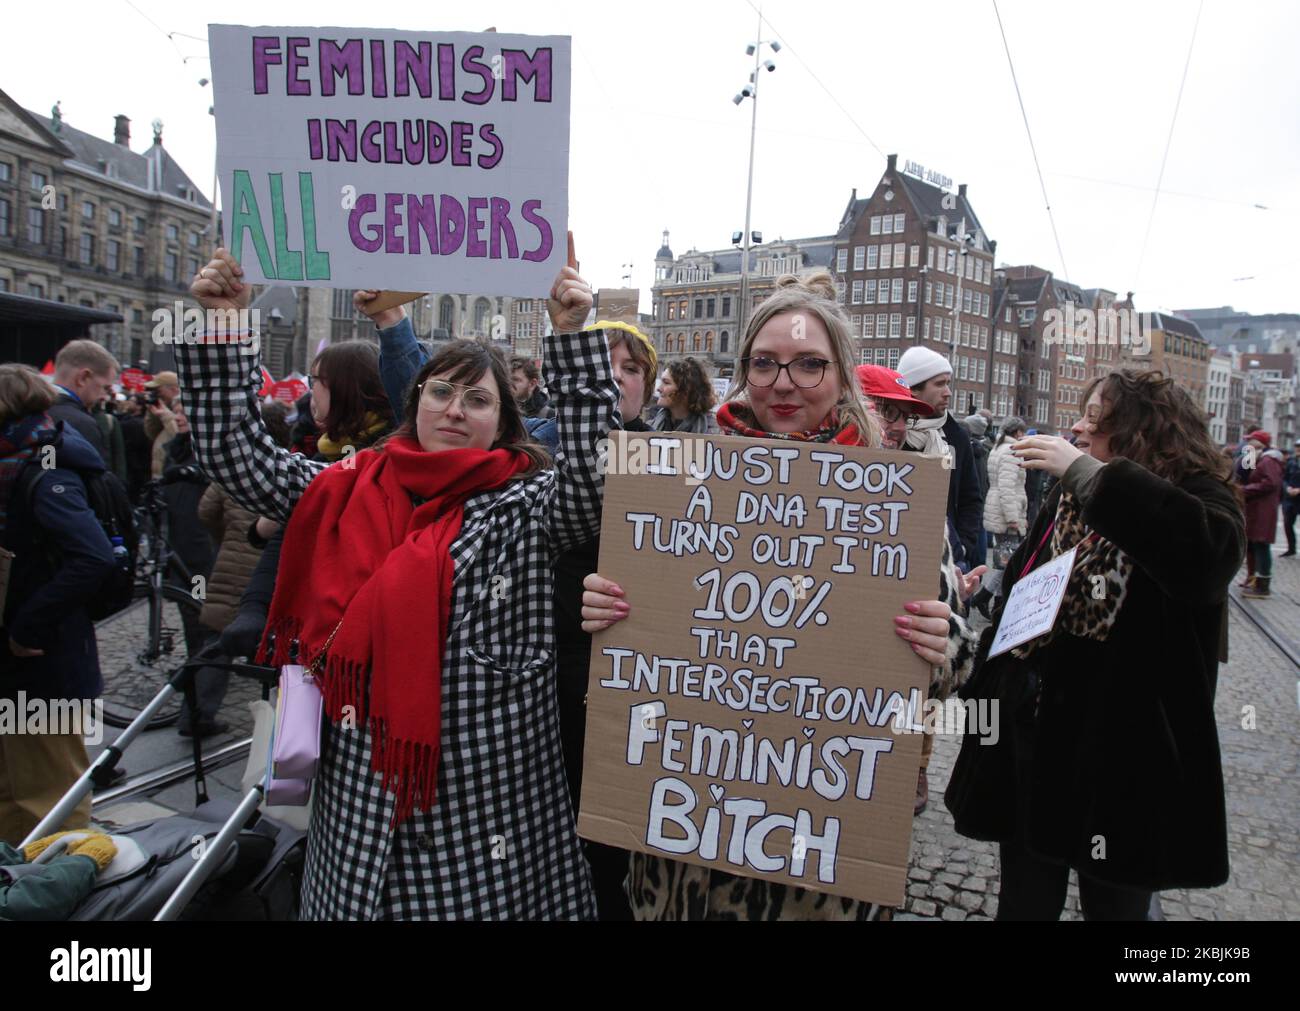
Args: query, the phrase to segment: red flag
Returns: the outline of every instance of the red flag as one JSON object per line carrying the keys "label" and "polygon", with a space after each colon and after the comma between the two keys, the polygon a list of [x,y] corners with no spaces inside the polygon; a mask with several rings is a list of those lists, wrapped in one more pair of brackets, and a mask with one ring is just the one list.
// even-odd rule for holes
{"label": "red flag", "polygon": [[55,373],[54,361],[51,359],[46,362],[40,373],[44,376],[51,376]]}

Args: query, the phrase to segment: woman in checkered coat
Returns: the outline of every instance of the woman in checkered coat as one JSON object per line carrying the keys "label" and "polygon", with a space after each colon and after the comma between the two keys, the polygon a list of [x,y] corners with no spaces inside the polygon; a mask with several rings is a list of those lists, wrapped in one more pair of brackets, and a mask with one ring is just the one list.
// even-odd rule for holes
{"label": "woman in checkered coat", "polygon": [[[553,669],[551,568],[555,553],[597,534],[602,500],[595,444],[618,424],[618,392],[603,331],[578,332],[593,298],[579,274],[571,258],[554,285],[549,306],[556,335],[547,341],[544,366],[557,410],[560,440],[554,465],[524,433],[503,359],[473,342],[459,340],[437,354],[419,371],[398,432],[387,442],[327,468],[276,448],[257,412],[258,356],[217,337],[176,349],[201,463],[245,508],[289,523],[264,656],[318,665],[328,718],[314,793],[302,898],[303,919],[594,918],[594,904],[564,777]],[[221,249],[190,287],[206,308],[244,308],[250,294],[237,263]]]}

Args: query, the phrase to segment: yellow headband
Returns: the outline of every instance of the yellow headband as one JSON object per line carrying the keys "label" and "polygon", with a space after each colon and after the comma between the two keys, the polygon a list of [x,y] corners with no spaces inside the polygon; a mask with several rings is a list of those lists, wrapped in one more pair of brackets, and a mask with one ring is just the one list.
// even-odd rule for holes
{"label": "yellow headband", "polygon": [[628,333],[640,340],[645,347],[651,362],[651,373],[657,373],[657,366],[658,356],[652,340],[635,326],[624,322],[602,321],[597,322],[585,328],[585,330],[610,329],[620,330]]}

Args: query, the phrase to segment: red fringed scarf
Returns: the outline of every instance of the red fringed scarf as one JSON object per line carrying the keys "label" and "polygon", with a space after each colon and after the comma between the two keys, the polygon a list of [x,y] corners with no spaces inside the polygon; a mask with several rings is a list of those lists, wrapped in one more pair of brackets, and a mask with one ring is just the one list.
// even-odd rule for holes
{"label": "red fringed scarf", "polygon": [[724,434],[748,437],[857,446],[864,445],[855,425],[849,423],[841,425],[834,410],[816,431],[808,432],[776,433],[768,432],[757,428],[751,406],[739,400],[720,405],[716,415],[719,426]]}
{"label": "red fringed scarf", "polygon": [[[461,528],[464,503],[471,495],[500,487],[529,468],[528,457],[514,451],[459,449],[429,454],[410,436],[390,439],[380,451],[366,450],[324,471],[313,480],[293,511],[285,536],[275,593],[259,658],[275,666],[291,663],[291,643],[298,641],[298,661],[308,667],[325,651],[323,669],[318,675],[328,719],[340,722],[346,705],[371,732],[372,767],[395,798],[394,825],[408,818],[416,807],[429,811],[434,801],[440,737],[440,685],[444,648],[450,615],[453,571],[450,549]],[[365,686],[370,671],[369,707]],[[412,495],[426,501],[415,507]],[[273,654],[266,647],[274,634]]]}

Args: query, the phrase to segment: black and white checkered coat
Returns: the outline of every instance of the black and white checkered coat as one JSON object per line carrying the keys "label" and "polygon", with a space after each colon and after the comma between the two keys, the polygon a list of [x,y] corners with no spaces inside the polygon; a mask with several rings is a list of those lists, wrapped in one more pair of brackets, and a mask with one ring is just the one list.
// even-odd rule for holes
{"label": "black and white checkered coat", "polygon": [[[595,907],[564,776],[554,675],[552,568],[555,552],[590,539],[598,533],[602,487],[595,444],[618,424],[618,395],[603,331],[549,337],[545,351],[547,381],[557,412],[560,439],[556,467],[466,501],[462,530],[451,548],[454,565],[452,612],[443,664],[441,753],[435,806],[390,830],[393,801],[370,770],[370,735],[362,728],[327,727],[315,789],[302,898],[305,919],[595,918]],[[232,346],[194,345],[177,348],[178,367],[201,464],[242,506],[283,521],[322,466],[278,448],[261,424],[257,393],[261,380],[257,356]]]}

